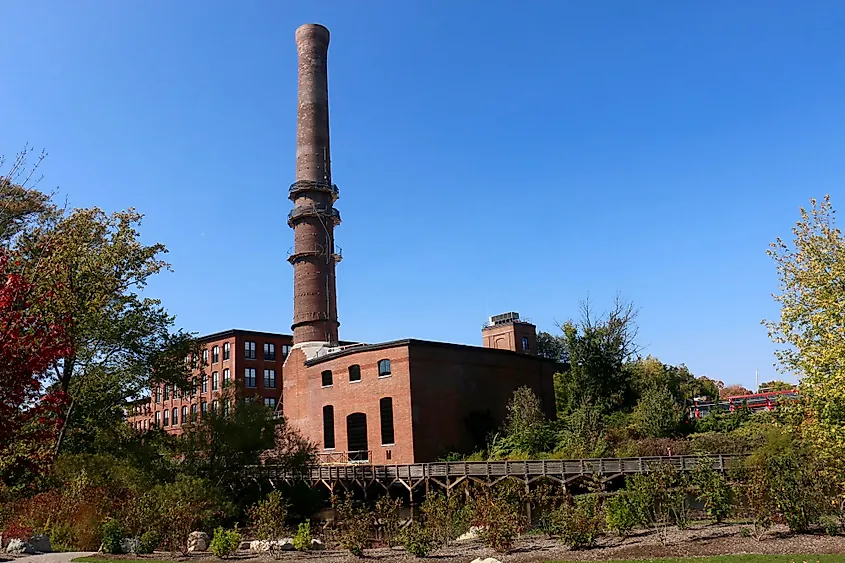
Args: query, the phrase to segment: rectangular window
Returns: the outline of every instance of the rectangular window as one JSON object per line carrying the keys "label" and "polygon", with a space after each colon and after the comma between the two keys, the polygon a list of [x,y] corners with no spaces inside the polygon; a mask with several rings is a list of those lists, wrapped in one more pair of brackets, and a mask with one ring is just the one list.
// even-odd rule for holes
{"label": "rectangular window", "polygon": [[360,365],[355,364],[348,367],[349,375],[349,382],[357,382],[361,381],[361,374]]}
{"label": "rectangular window", "polygon": [[245,387],[252,388],[256,387],[256,368],[245,368],[245,384],[244,382]]}
{"label": "rectangular window", "polygon": [[202,388],[201,392],[203,393],[207,393],[208,391],[208,376],[204,374],[201,377],[202,384]]}
{"label": "rectangular window", "polygon": [[390,445],[394,444],[394,431],[393,414],[392,397],[385,397],[380,400],[381,435],[382,439],[382,445]]}
{"label": "rectangular window", "polygon": [[327,405],[323,407],[323,445],[324,449],[334,449],[335,447],[334,409],[332,405]]}
{"label": "rectangular window", "polygon": [[275,344],[271,343],[264,343],[264,360],[273,361],[275,360]]}
{"label": "rectangular window", "polygon": [[231,401],[227,399],[223,401],[223,416],[228,416],[230,413],[230,409]]}
{"label": "rectangular window", "polygon": [[230,381],[230,372],[229,368],[227,368],[223,370],[223,383],[224,387],[228,386],[228,385]]}
{"label": "rectangular window", "polygon": [[276,377],[275,370],[271,369],[264,369],[264,387],[267,389],[272,389],[276,387]]}
{"label": "rectangular window", "polygon": [[178,425],[178,409],[175,407],[173,407],[172,412],[172,425]]}
{"label": "rectangular window", "polygon": [[253,341],[245,341],[245,359],[256,359],[256,343]]}
{"label": "rectangular window", "polygon": [[191,405],[191,418],[192,422],[197,420],[197,403],[196,405],[195,403]]}
{"label": "rectangular window", "polygon": [[196,377],[193,377],[191,381],[191,397],[195,396],[198,391],[198,381]]}
{"label": "rectangular window", "polygon": [[212,412],[216,414],[218,413],[219,403],[217,399],[214,399],[212,402]]}
{"label": "rectangular window", "polygon": [[161,388],[157,387],[154,392],[154,399],[156,403],[162,402],[161,401]]}
{"label": "rectangular window", "polygon": [[223,346],[223,360],[229,360],[230,358],[230,344],[229,342],[225,342]]}
{"label": "rectangular window", "polygon": [[215,371],[214,371],[212,375],[212,390],[214,391],[218,390],[219,384],[219,372]]}
{"label": "rectangular window", "polygon": [[264,403],[268,408],[275,409],[276,403],[276,399],[272,397],[265,397],[264,399]]}
{"label": "rectangular window", "polygon": [[201,404],[201,412],[203,415],[207,414],[208,410],[208,403],[204,401]]}
{"label": "rectangular window", "polygon": [[378,362],[378,369],[379,377],[383,377],[391,375],[391,363],[389,359],[383,359]]}
{"label": "rectangular window", "polygon": [[219,346],[215,345],[212,349],[212,363],[218,363],[219,361]]}
{"label": "rectangular window", "polygon": [[166,408],[163,412],[163,426],[169,426],[169,412]]}
{"label": "rectangular window", "polygon": [[333,382],[332,371],[330,370],[324,370],[321,375],[322,386],[325,387],[332,386]]}
{"label": "rectangular window", "polygon": [[522,337],[522,345],[523,351],[528,352],[529,350],[529,341],[528,337]]}
{"label": "rectangular window", "polygon": [[203,349],[202,354],[202,356],[203,364],[206,365],[208,364],[208,349]]}
{"label": "rectangular window", "polygon": [[161,412],[157,411],[156,413],[155,411],[155,426],[157,426],[157,427],[161,425]]}
{"label": "rectangular window", "polygon": [[281,350],[283,359],[284,359],[289,355],[291,347],[290,345],[282,345]]}
{"label": "rectangular window", "polygon": [[182,406],[181,411],[181,417],[182,423],[183,425],[187,423],[188,421],[188,410],[187,406]]}
{"label": "rectangular window", "polygon": [[169,400],[169,387],[165,385],[163,388],[163,400],[165,401]]}

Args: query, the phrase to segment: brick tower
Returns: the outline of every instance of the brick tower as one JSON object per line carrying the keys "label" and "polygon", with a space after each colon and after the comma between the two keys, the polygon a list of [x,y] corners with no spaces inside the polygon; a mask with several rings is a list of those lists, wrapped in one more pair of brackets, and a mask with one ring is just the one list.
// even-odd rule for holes
{"label": "brick tower", "polygon": [[327,54],[330,36],[327,28],[316,24],[307,24],[299,27],[295,33],[298,55],[298,101],[297,124],[296,181],[290,186],[289,197],[295,204],[288,216],[288,225],[294,229],[294,249],[288,259],[294,269],[294,309],[292,329],[294,345],[308,343],[338,345],[338,331],[335,266],[340,257],[334,242],[334,227],[340,223],[340,213],[332,207],[338,196],[338,190],[331,180],[327,75]]}

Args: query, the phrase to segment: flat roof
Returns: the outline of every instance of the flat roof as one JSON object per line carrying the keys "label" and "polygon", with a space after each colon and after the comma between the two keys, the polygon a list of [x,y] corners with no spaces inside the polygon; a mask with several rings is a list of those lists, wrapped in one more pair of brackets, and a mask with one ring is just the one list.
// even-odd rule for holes
{"label": "flat roof", "polygon": [[507,350],[486,347],[474,345],[469,345],[409,338],[372,344],[364,344],[314,358],[305,362],[305,366],[312,366],[330,360],[356,354],[360,352],[381,350],[409,346],[418,346],[439,347],[476,352],[481,351],[488,353],[508,355],[545,362],[560,364],[558,361],[534,355]]}

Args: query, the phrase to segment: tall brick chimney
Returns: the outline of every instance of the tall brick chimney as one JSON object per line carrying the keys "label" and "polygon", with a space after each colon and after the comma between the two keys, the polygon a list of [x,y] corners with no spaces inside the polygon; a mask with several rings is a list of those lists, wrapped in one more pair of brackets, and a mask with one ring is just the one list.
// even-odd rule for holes
{"label": "tall brick chimney", "polygon": [[298,55],[298,101],[297,124],[296,181],[290,186],[289,197],[295,204],[288,216],[288,225],[294,229],[294,249],[288,259],[294,269],[294,309],[292,329],[294,345],[308,343],[324,343],[332,346],[338,344],[338,331],[335,266],[340,257],[334,242],[334,227],[340,223],[340,213],[332,207],[338,196],[338,191],[331,178],[327,76],[327,54],[330,36],[328,29],[315,23],[299,26],[295,33]]}

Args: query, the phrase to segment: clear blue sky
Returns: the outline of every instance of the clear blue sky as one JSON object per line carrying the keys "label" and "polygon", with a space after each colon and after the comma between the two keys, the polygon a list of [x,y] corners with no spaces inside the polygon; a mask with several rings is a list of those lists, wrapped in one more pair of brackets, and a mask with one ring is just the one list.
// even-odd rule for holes
{"label": "clear blue sky", "polygon": [[292,314],[292,269],[285,259],[293,237],[286,224],[288,184],[293,180],[297,71],[294,28],[317,21],[332,30],[329,58],[333,169],[343,221],[336,234],[345,256],[337,274],[342,338],[370,342],[411,337],[480,345],[480,325],[489,315],[515,309],[545,330],[577,314],[579,301],[589,295],[599,309],[608,306],[617,290],[640,307],[641,345],[666,362],[686,364],[697,374],[751,385],[757,367],[763,380],[774,375],[772,349],[760,319],[778,313],[769,295],[776,287],[775,268],[765,253],[769,241],[788,232],[808,198],[830,192],[840,209],[845,163],[845,3],[804,1],[538,1],[532,2],[388,1],[9,1],[4,2],[0,44],[0,154],[12,155],[26,143],[49,151],[42,189],[57,187],[73,206],[99,206],[110,211],[134,206],[146,215],[143,236],[167,244],[175,273],[163,275],[150,286],[187,330],[205,333],[234,327],[288,332]]}

